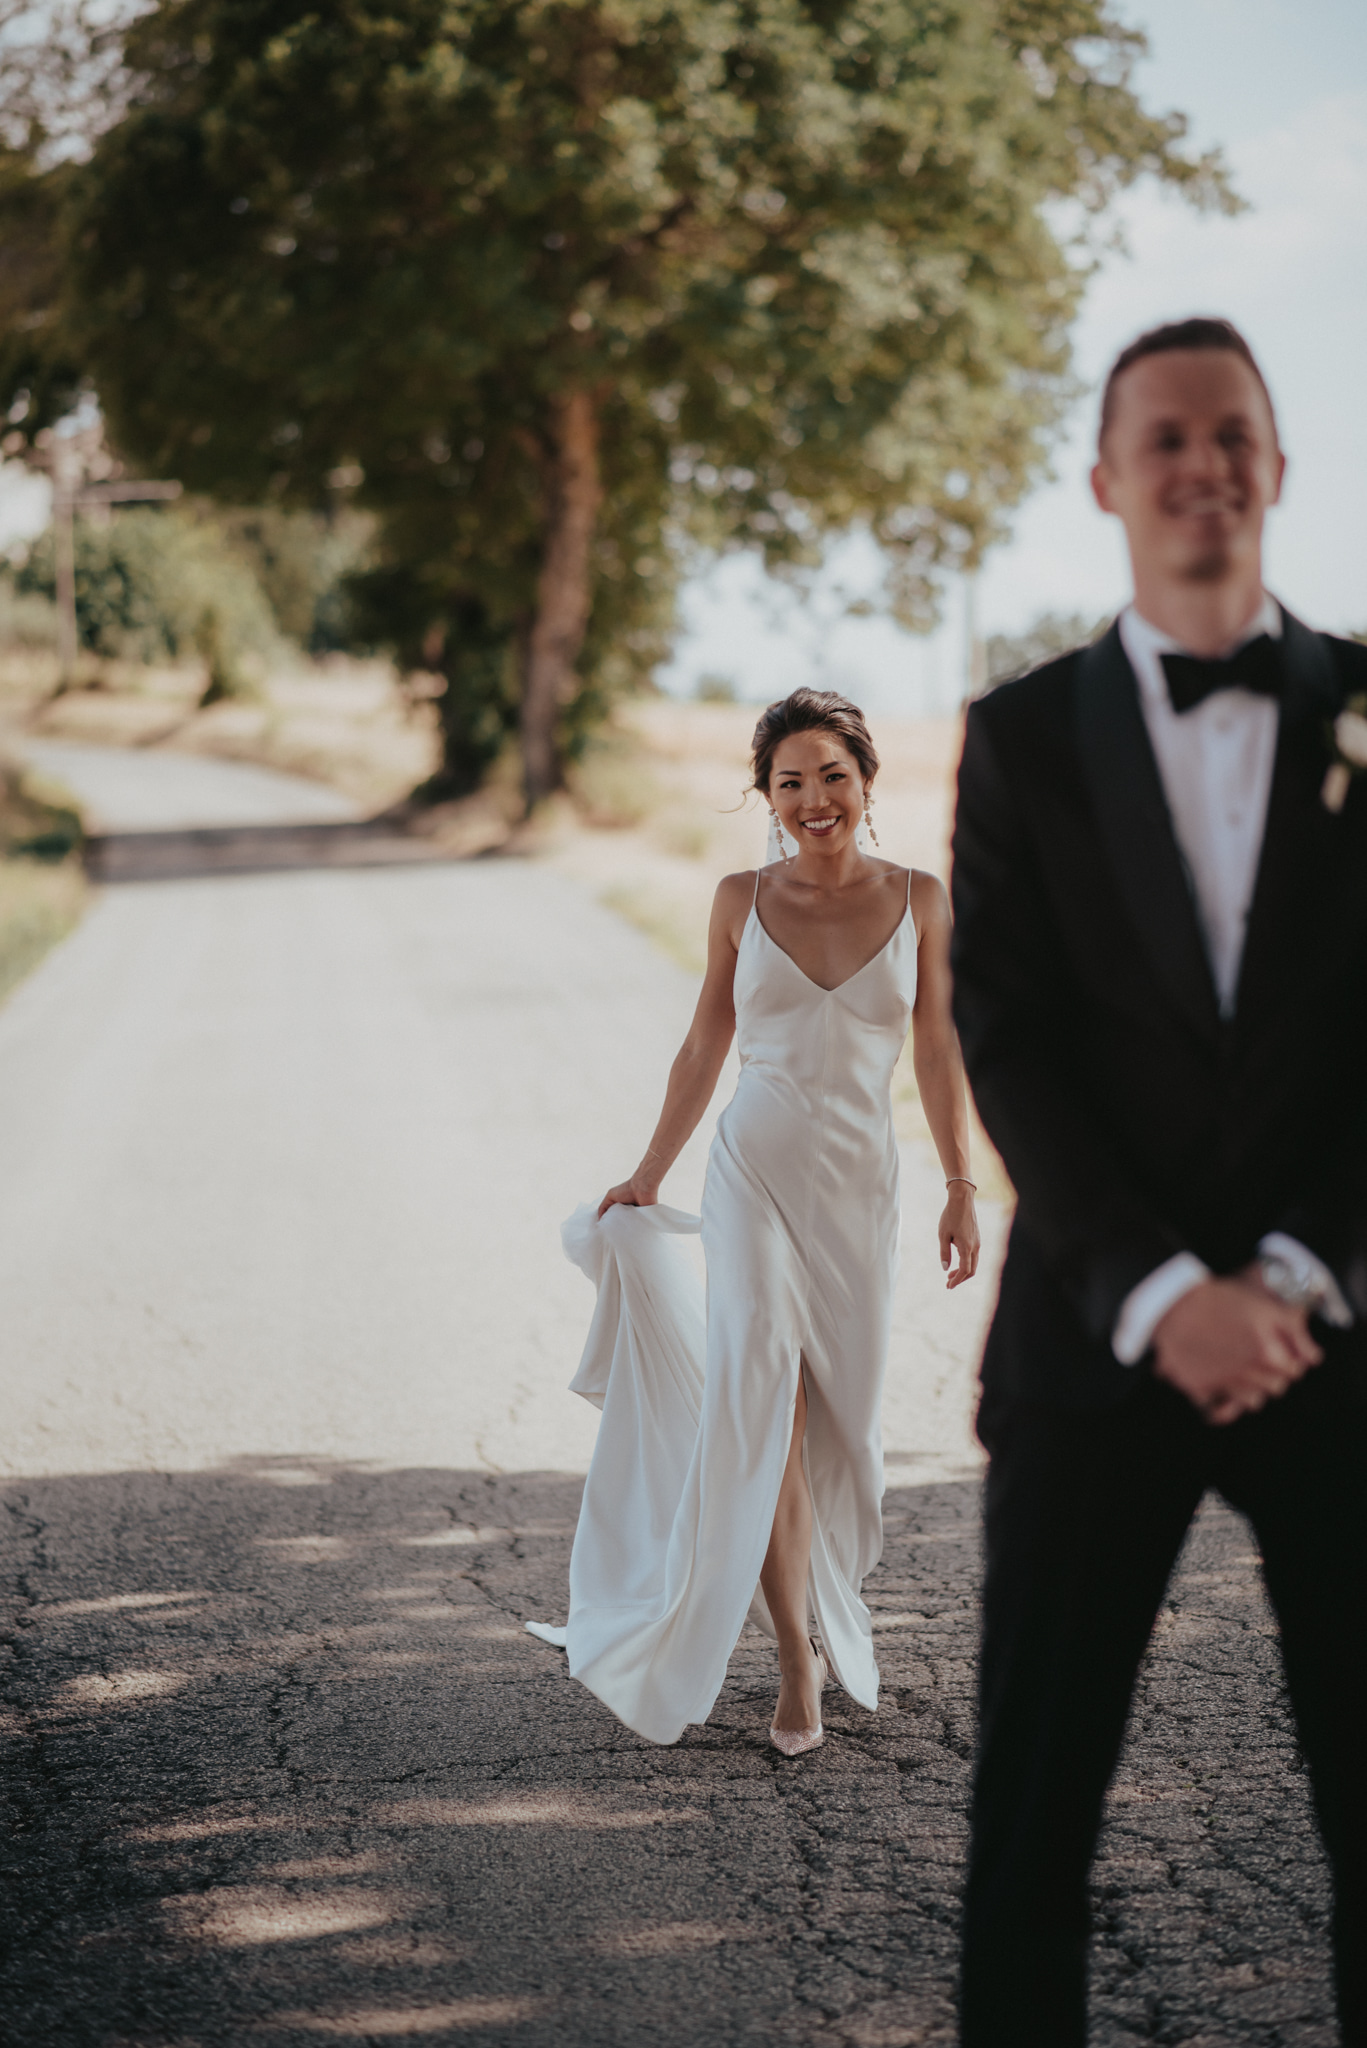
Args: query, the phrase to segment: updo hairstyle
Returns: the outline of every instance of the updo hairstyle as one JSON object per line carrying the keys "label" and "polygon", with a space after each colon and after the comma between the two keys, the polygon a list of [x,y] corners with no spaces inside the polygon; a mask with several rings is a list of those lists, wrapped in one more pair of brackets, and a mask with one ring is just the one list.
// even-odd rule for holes
{"label": "updo hairstyle", "polygon": [[828,732],[845,746],[857,763],[866,786],[874,780],[880,764],[861,709],[835,692],[801,688],[767,707],[756,726],[752,742],[752,787],[768,795],[774,751],[784,739],[809,731]]}

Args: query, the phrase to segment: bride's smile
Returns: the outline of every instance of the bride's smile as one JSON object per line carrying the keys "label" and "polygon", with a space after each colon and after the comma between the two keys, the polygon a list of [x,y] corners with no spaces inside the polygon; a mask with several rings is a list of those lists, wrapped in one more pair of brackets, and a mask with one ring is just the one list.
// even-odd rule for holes
{"label": "bride's smile", "polygon": [[797,842],[820,847],[824,853],[853,846],[866,803],[866,785],[851,754],[830,733],[806,732],[787,736],[776,751],[768,793],[779,828]]}

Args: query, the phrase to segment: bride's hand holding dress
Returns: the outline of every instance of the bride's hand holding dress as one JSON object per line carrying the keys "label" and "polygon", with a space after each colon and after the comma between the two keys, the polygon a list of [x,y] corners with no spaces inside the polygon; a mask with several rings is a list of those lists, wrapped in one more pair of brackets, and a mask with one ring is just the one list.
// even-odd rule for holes
{"label": "bride's hand holding dress", "polygon": [[641,1207],[655,1206],[659,1200],[659,1177],[646,1176],[638,1171],[629,1179],[609,1189],[598,1208],[597,1214],[599,1221],[613,1205]]}

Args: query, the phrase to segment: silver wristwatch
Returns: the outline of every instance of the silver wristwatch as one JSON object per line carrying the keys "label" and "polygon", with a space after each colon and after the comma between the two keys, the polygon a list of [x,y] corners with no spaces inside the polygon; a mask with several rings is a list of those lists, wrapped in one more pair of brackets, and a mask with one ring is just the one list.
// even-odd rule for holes
{"label": "silver wristwatch", "polygon": [[1270,1292],[1289,1305],[1313,1312],[1323,1304],[1324,1288],[1319,1277],[1300,1270],[1278,1253],[1269,1251],[1259,1255],[1258,1264],[1263,1282]]}

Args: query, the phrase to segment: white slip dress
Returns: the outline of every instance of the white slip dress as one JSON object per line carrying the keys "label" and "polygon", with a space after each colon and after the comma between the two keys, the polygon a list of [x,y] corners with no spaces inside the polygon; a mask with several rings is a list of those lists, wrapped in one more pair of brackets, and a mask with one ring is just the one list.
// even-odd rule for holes
{"label": "white slip dress", "polygon": [[[565,1250],[598,1287],[597,1309],[573,1388],[603,1408],[573,1548],[568,1629],[529,1624],[535,1634],[566,1645],[571,1672],[634,1731],[664,1744],[710,1714],[747,1615],[772,1634],[759,1582],[791,1439],[800,1371],[809,1401],[803,1460],[813,1508],[809,1609],[835,1678],[861,1706],[877,1706],[878,1672],[861,1584],[882,1553],[880,1408],[899,1235],[898,1159],[889,1083],[910,1025],[916,990],[917,937],[909,906],[884,948],[832,991],[816,985],[768,935],[760,919],[757,893],[739,945],[734,984],[740,1074],[735,1094],[716,1124],[699,1220],[666,1207],[580,1208],[564,1227]],[[707,1265],[706,1308],[694,1273],[675,1237],[700,1230]]]}

